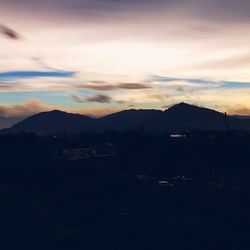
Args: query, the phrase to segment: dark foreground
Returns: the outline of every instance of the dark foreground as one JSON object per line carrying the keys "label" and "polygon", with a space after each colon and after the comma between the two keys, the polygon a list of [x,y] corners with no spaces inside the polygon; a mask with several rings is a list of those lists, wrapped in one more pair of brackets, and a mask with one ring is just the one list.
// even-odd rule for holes
{"label": "dark foreground", "polygon": [[[1,158],[2,168],[0,176],[0,224],[2,249],[19,249],[34,250],[38,249],[69,250],[81,249],[94,250],[106,250],[200,249],[204,250],[217,249],[241,250],[250,248],[249,230],[250,222],[250,169],[249,162],[250,140],[248,135],[216,134],[200,134],[187,138],[171,139],[166,136],[145,135],[140,132],[130,132],[126,135],[116,134],[102,135],[99,139],[83,136],[79,140],[64,138],[57,139],[39,138],[29,135],[1,137]],[[96,157],[74,161],[66,161],[57,153],[67,147],[78,147],[83,144],[83,139],[85,143],[110,142],[117,145],[117,154],[107,157]],[[31,154],[29,158],[24,158],[27,151]],[[12,153],[6,153],[12,147]],[[18,167],[9,167],[17,163]],[[53,151],[53,158],[49,153]]]}

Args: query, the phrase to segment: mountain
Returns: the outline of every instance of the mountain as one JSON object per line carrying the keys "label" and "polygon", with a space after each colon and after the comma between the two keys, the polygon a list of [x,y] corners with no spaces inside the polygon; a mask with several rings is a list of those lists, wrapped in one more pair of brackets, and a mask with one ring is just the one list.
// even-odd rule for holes
{"label": "mountain", "polygon": [[164,111],[156,110],[128,110],[115,113],[99,119],[97,127],[100,130],[114,129],[119,130],[123,130],[137,128],[142,128],[148,131],[164,131],[168,130],[174,132],[179,132],[183,130],[198,129],[202,129],[206,130],[210,129],[219,130],[224,130],[226,126],[225,115],[222,113],[206,108],[202,108],[184,103],[179,104],[175,105]]}
{"label": "mountain", "polygon": [[131,109],[133,110],[127,110],[112,114],[106,116],[98,119],[97,128],[99,131],[108,130],[125,130],[138,128],[142,128],[149,131],[163,129],[162,124],[163,112],[159,110],[137,110]]}
{"label": "mountain", "polygon": [[164,111],[164,113],[168,122],[168,127],[172,129],[186,130],[189,129],[197,129],[207,130],[211,129],[216,130],[221,130],[225,129],[226,123],[225,114],[206,108],[196,106],[184,103],[179,104],[175,105]]}
{"label": "mountain", "polygon": [[82,131],[90,130],[94,128],[95,119],[83,115],[77,114],[73,114],[57,110],[52,111],[39,113],[28,118],[20,122],[13,126],[5,132],[19,133],[17,132],[30,132],[42,134],[49,134],[67,132],[74,133],[78,133]]}
{"label": "mountain", "polygon": [[203,108],[184,103],[175,105],[164,111],[156,110],[127,110],[105,116],[97,119],[82,115],[68,113],[56,110],[48,112],[39,113],[24,120],[4,131],[4,133],[8,132],[12,133],[25,132],[30,132],[44,134],[62,133],[64,131],[70,133],[77,133],[87,131],[125,130],[132,129],[144,129],[145,131],[156,132],[165,132],[163,131],[176,132],[185,131],[194,129],[209,130],[226,130],[228,125],[232,129],[239,129],[250,130],[250,119],[242,119],[232,116],[227,116],[224,114],[207,108]]}
{"label": "mountain", "polygon": [[12,117],[8,117],[0,116],[0,129],[8,128],[21,121],[27,118],[27,116],[22,116]]}

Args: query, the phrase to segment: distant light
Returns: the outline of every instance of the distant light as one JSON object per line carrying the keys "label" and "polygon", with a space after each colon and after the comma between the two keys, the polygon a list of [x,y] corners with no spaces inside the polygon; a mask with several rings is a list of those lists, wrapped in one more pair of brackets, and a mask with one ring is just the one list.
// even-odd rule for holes
{"label": "distant light", "polygon": [[171,134],[170,137],[173,138],[184,138],[187,136],[184,134]]}

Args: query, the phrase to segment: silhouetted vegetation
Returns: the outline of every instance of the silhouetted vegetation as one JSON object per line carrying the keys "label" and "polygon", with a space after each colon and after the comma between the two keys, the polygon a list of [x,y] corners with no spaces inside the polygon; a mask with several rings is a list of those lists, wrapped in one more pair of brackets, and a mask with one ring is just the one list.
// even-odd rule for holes
{"label": "silhouetted vegetation", "polygon": [[[32,134],[4,135],[0,136],[0,163],[1,235],[8,243],[11,250],[21,244],[26,249],[120,249],[226,249],[247,249],[248,243],[250,197],[250,168],[249,163],[250,135],[240,131],[217,132],[213,131],[193,131],[182,136],[173,136],[166,134],[147,133],[142,129],[122,132],[108,131],[101,133],[88,132],[77,135],[63,135],[44,136]],[[64,152],[71,152],[70,157],[66,157]],[[71,154],[78,154],[75,161]],[[12,241],[13,236],[16,240]]]}

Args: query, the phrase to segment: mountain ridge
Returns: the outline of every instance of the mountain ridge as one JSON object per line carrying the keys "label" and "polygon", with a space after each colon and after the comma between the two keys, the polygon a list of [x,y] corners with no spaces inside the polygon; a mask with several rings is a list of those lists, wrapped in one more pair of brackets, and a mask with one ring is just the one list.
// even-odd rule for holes
{"label": "mountain ridge", "polygon": [[227,116],[220,112],[210,109],[184,103],[180,103],[175,105],[174,105],[163,111],[154,109],[131,109],[121,111],[98,118],[95,118],[84,115],[70,113],[59,110],[54,110],[46,112],[42,112],[29,117],[14,125],[9,129],[1,131],[5,133],[11,133],[30,132],[42,134],[51,134],[64,132],[71,133],[77,133],[89,131],[93,131],[100,132],[108,130],[118,130],[118,131],[143,128],[145,131],[156,132],[173,131],[171,132],[184,131],[195,129],[208,130],[225,130],[229,124],[232,129],[241,129],[250,130],[250,119],[241,119],[231,116]]}
{"label": "mountain ridge", "polygon": [[12,117],[0,116],[0,130],[3,129],[9,128],[13,126],[15,124],[27,118],[29,116],[14,116]]}

